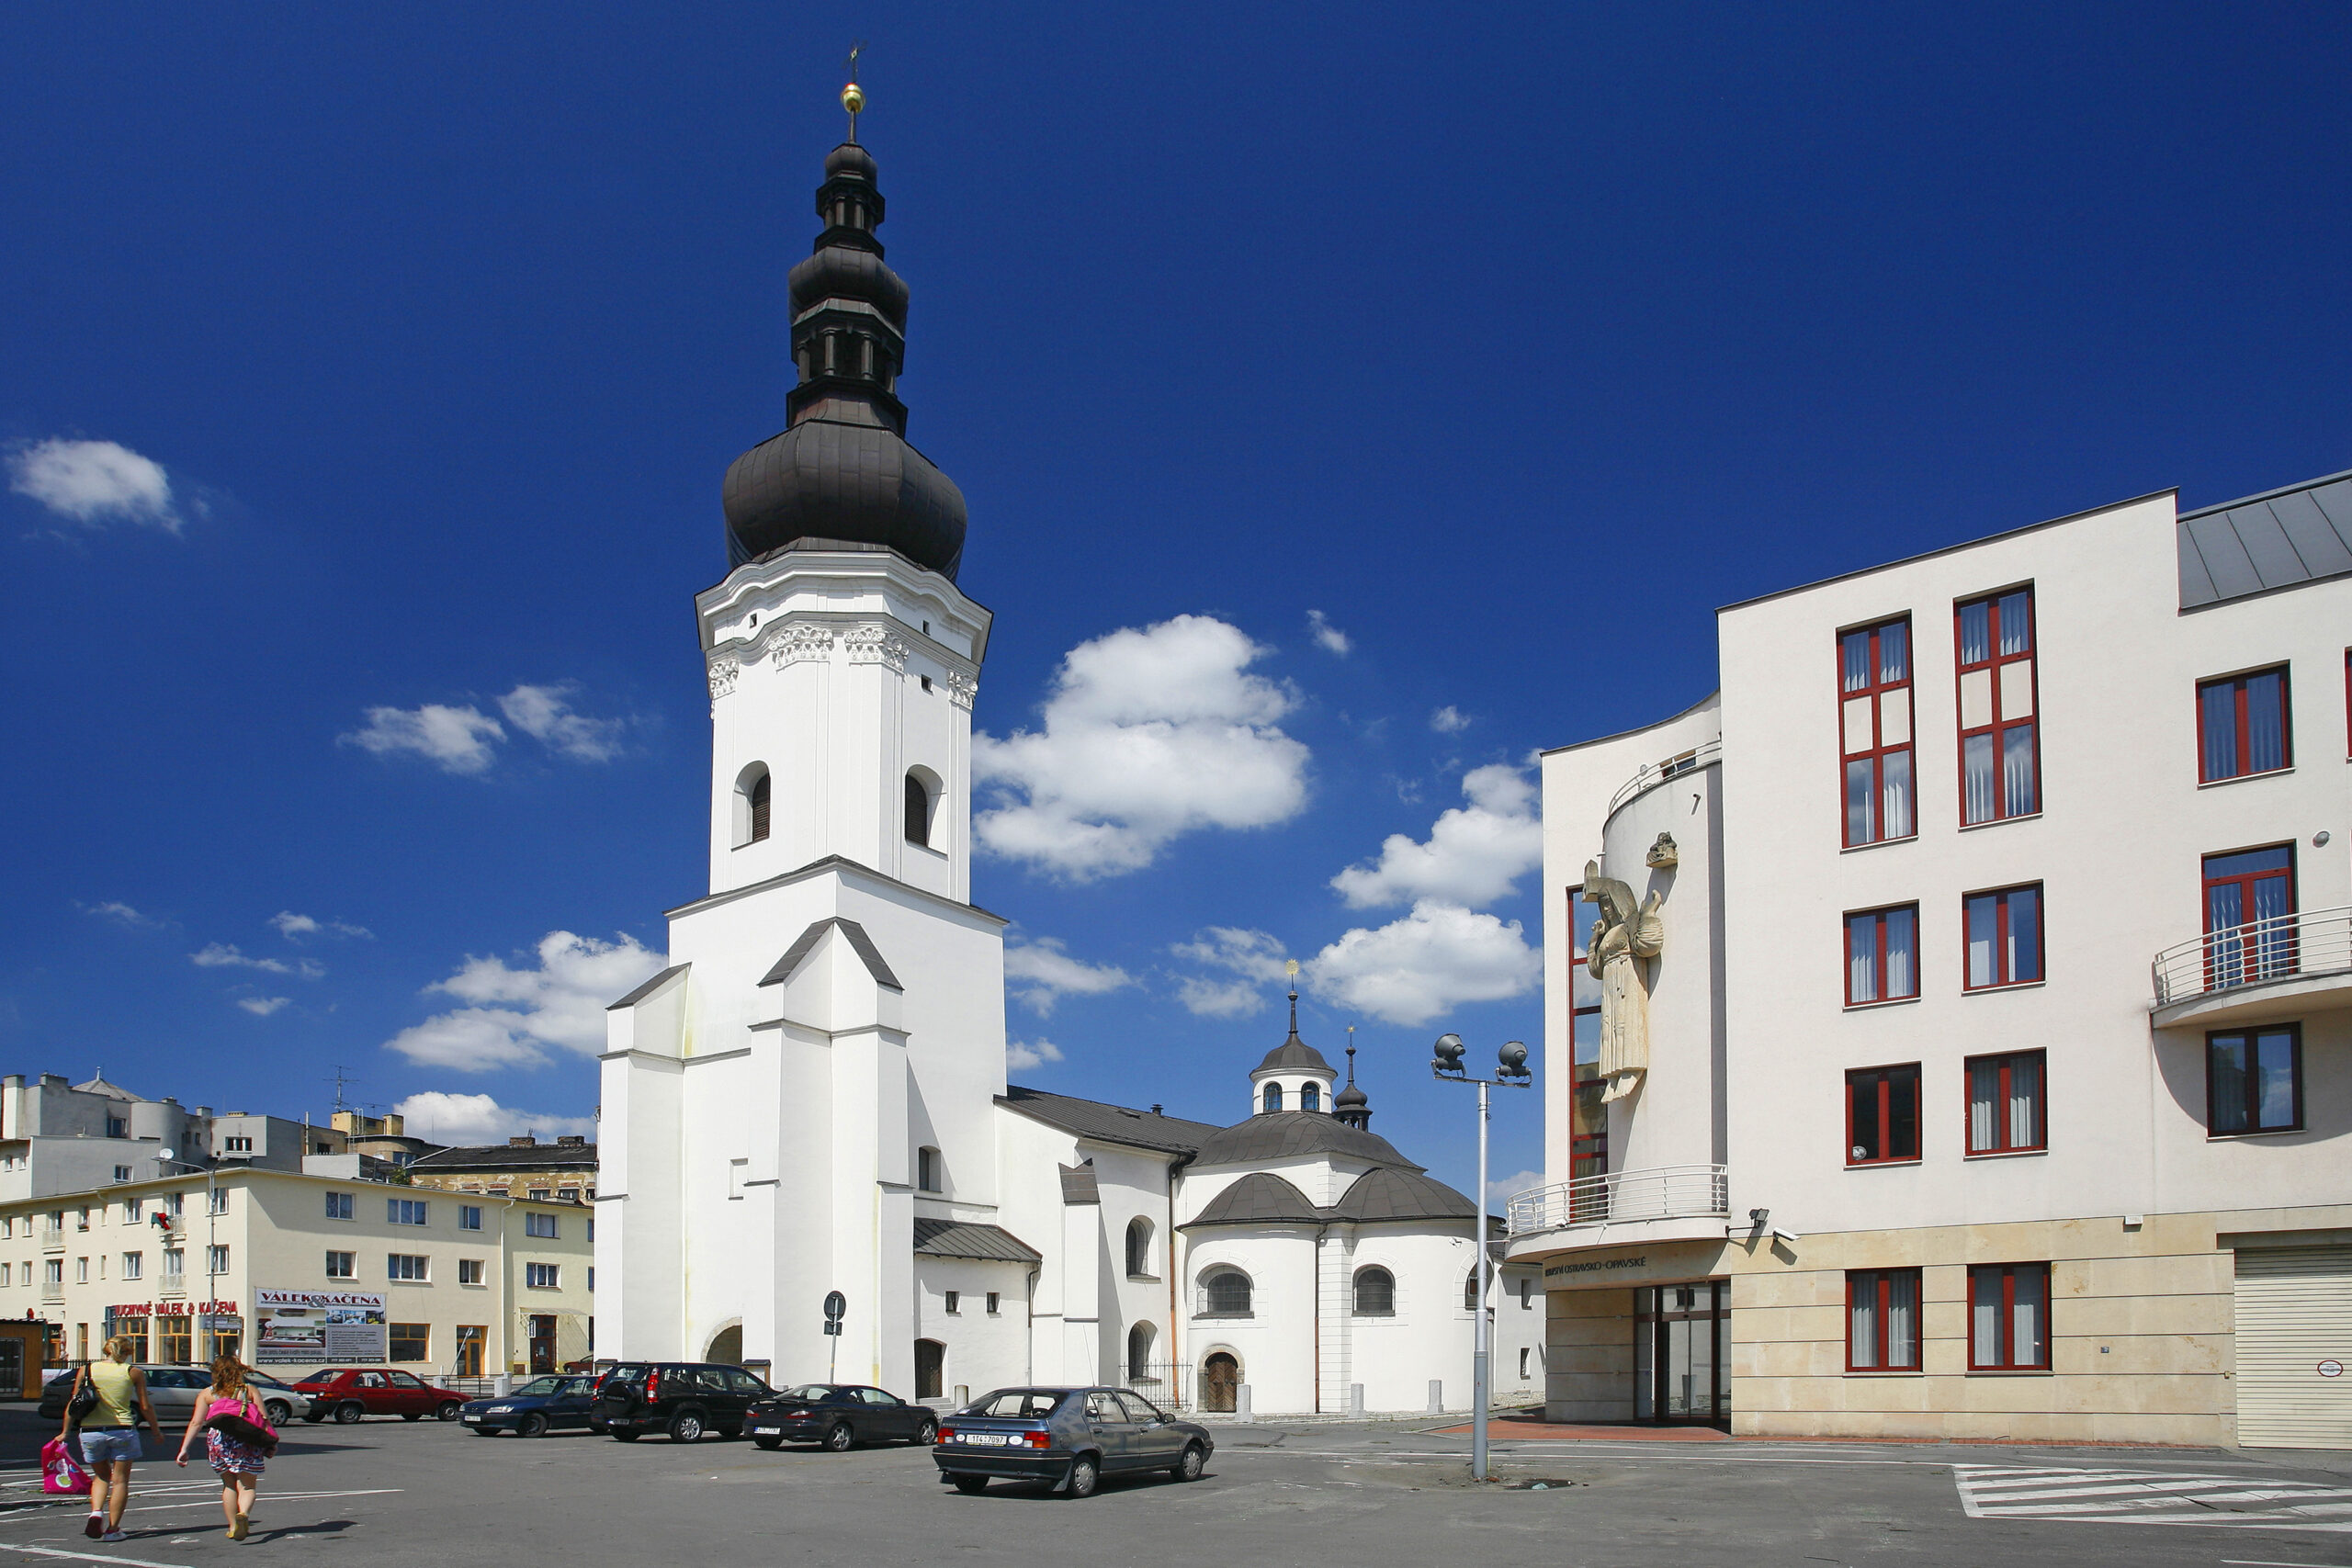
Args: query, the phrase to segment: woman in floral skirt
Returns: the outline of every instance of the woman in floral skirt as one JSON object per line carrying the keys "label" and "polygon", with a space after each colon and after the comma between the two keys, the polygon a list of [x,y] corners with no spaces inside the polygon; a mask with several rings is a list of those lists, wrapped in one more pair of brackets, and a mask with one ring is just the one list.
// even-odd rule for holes
{"label": "woman in floral skirt", "polygon": [[231,1415],[274,1437],[264,1407],[247,1384],[248,1370],[232,1355],[222,1355],[212,1362],[210,1388],[197,1400],[175,1462],[184,1467],[199,1431],[206,1440],[207,1459],[221,1481],[221,1501],[231,1540],[246,1540],[250,1515],[267,1455],[264,1448],[215,1427],[207,1428],[204,1422],[215,1416]]}

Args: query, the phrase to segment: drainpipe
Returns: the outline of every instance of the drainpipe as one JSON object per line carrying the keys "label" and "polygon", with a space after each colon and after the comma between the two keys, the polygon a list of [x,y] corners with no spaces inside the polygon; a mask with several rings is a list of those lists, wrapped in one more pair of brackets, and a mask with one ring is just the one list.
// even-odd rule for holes
{"label": "drainpipe", "polygon": [[[1194,1156],[1191,1152],[1176,1156],[1167,1168],[1166,1198],[1167,1228],[1164,1253],[1169,1301],[1169,1359],[1171,1379],[1181,1395],[1182,1378],[1178,1369],[1186,1363],[1179,1331],[1178,1293],[1179,1268],[1177,1250],[1179,1236],[1175,1224],[1175,1191],[1183,1169]],[[1173,1402],[1181,1407],[1181,1398]]]}
{"label": "drainpipe", "polygon": [[1329,1227],[1328,1222],[1317,1228],[1311,1262],[1312,1286],[1314,1410],[1317,1415],[1321,1413],[1320,1400],[1321,1330],[1322,1325],[1320,1306],[1320,1268],[1324,1241]]}
{"label": "drainpipe", "polygon": [[1035,1292],[1042,1271],[1042,1267],[1028,1270],[1026,1288],[1027,1330],[1024,1348],[1024,1382],[1035,1383],[1034,1356]]}

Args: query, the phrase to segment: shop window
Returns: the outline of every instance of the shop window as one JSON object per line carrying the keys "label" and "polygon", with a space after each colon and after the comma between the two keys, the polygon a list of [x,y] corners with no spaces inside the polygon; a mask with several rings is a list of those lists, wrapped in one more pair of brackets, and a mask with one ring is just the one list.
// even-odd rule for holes
{"label": "shop window", "polygon": [[392,1323],[388,1325],[389,1347],[388,1359],[393,1362],[425,1362],[430,1360],[430,1325],[418,1323]]}

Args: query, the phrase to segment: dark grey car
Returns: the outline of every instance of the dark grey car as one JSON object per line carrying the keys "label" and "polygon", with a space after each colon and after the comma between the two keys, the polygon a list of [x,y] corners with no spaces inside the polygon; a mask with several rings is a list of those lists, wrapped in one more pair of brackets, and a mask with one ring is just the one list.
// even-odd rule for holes
{"label": "dark grey car", "polygon": [[1216,1445],[1205,1427],[1176,1418],[1136,1393],[1103,1387],[1029,1387],[994,1391],[941,1421],[933,1452],[943,1482],[968,1494],[982,1490],[992,1478],[1042,1481],[1055,1493],[1074,1499],[1091,1495],[1104,1474],[1162,1470],[1181,1482],[1199,1479]]}

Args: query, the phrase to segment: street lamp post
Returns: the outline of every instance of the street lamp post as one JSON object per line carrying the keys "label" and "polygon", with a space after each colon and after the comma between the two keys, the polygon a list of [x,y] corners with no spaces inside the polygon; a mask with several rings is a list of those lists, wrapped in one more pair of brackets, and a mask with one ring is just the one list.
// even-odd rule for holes
{"label": "street lamp post", "polygon": [[[208,1241],[205,1260],[205,1294],[197,1300],[210,1300],[213,1294],[209,1271],[217,1224],[217,1171],[214,1167],[176,1159],[175,1148],[162,1148],[155,1156],[158,1164],[204,1174],[207,1179],[205,1210],[208,1222]],[[205,1328],[199,1347],[209,1363],[217,1346],[218,1330],[212,1326],[213,1317],[208,1313],[204,1317]]]}
{"label": "street lamp post", "polygon": [[1522,1042],[1511,1041],[1499,1047],[1497,1077],[1492,1079],[1468,1077],[1463,1061],[1464,1047],[1459,1036],[1450,1032],[1441,1036],[1434,1044],[1433,1076],[1443,1081],[1469,1083],[1477,1086],[1477,1165],[1474,1233],[1477,1261],[1477,1296],[1474,1315],[1474,1413],[1472,1466],[1474,1482],[1488,1480],[1488,1416],[1491,1388],[1490,1260],[1487,1233],[1486,1193],[1488,1179],[1489,1089],[1493,1087],[1532,1088],[1527,1048]]}

